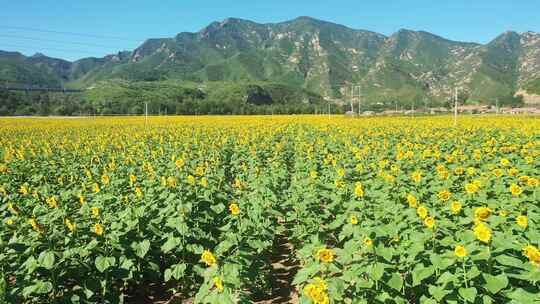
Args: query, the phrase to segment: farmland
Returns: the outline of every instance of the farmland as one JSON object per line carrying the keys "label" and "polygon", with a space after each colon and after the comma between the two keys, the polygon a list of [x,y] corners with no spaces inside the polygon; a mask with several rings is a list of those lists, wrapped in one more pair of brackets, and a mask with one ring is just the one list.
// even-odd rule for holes
{"label": "farmland", "polygon": [[284,301],[295,298],[302,303],[532,303],[540,301],[540,122],[536,117],[461,117],[456,128],[451,117],[378,117],[354,119],[337,116],[217,116],[213,117],[150,117],[146,123],[145,118],[21,119],[0,119],[0,303],[144,303],[162,300],[190,300],[199,303],[248,303],[273,299],[276,276],[274,255],[286,253],[292,270],[290,278],[278,292],[286,291]]}

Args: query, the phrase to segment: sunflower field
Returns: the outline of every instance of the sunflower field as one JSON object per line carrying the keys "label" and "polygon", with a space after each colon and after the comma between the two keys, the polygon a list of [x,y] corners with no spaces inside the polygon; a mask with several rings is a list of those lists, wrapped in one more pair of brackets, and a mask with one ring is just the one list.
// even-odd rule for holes
{"label": "sunflower field", "polygon": [[292,303],[540,303],[540,119],[531,117],[462,117],[455,128],[451,117],[379,117],[356,119],[334,116],[217,116],[211,117],[90,118],[72,119],[0,119],[0,303],[153,303],[164,302],[213,303],[253,303],[271,293],[276,270],[271,260],[278,239],[287,241],[294,271],[286,289]]}

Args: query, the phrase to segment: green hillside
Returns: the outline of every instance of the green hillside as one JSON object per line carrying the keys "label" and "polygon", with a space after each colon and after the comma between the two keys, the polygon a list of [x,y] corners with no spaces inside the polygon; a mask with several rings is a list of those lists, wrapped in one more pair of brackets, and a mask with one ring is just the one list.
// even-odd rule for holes
{"label": "green hillside", "polygon": [[[538,91],[537,81],[540,77],[540,34],[529,32],[520,34],[513,32],[503,33],[486,45],[452,41],[424,31],[401,30],[388,37],[374,32],[352,29],[344,26],[307,17],[300,17],[294,20],[278,23],[262,24],[240,19],[230,18],[220,22],[214,22],[197,33],[181,33],[171,38],[149,39],[133,51],[119,53],[101,58],[85,58],[72,63],[39,55],[27,57],[17,53],[0,52],[0,81],[81,88],[95,88],[85,93],[81,102],[100,103],[109,98],[121,101],[123,110],[137,109],[137,101],[156,95],[152,98],[167,100],[183,98],[183,93],[178,93],[174,86],[208,86],[208,96],[223,94],[221,87],[227,87],[228,96],[220,96],[225,104],[239,96],[235,88],[245,88],[254,83],[263,87],[282,86],[286,92],[293,91],[331,101],[336,104],[347,103],[352,85],[360,86],[363,99],[367,104],[443,104],[449,101],[456,86],[475,102],[493,103],[496,98],[512,95],[520,89]],[[296,104],[297,95],[285,93],[285,103]],[[147,92],[149,87],[156,92]],[[215,86],[214,83],[228,84]]]}

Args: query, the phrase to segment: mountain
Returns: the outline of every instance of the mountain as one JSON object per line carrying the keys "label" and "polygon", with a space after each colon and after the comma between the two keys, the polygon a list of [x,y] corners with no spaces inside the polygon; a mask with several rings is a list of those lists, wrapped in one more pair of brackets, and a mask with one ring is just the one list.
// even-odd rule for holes
{"label": "mountain", "polygon": [[402,29],[389,36],[363,30],[358,30],[308,17],[300,17],[286,22],[261,24],[246,20],[231,18],[212,23],[197,33],[181,33],[171,38],[149,39],[132,52],[122,52],[102,58],[87,58],[72,62],[49,58],[42,55],[27,57],[17,53],[0,52],[0,81],[14,81],[41,84],[63,84],[85,87],[115,79],[136,82],[179,80],[199,83],[216,82],[248,83],[252,82],[284,84],[318,94],[330,100],[343,100],[350,91],[350,85],[359,85],[364,98],[370,102],[415,101],[445,102],[452,96],[455,86],[466,92],[471,102],[491,102],[495,98],[513,96],[517,91],[529,94],[540,94],[540,34],[532,32],[521,33],[506,32],[484,45],[473,43],[452,41],[427,32]]}
{"label": "mountain", "polygon": [[28,57],[16,52],[8,52],[0,51],[0,81],[5,82],[27,84],[52,85],[57,85],[69,80],[68,73],[71,63],[64,60],[47,57],[39,53],[32,56]]}

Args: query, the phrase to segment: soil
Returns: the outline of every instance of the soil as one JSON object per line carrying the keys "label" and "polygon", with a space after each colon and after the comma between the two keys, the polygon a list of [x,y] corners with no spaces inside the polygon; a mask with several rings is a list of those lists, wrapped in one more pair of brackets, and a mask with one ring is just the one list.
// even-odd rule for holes
{"label": "soil", "polygon": [[285,235],[278,235],[275,241],[270,259],[273,270],[270,279],[271,289],[270,293],[260,298],[254,300],[254,303],[261,304],[282,304],[289,303],[296,304],[300,301],[296,290],[292,285],[294,277],[299,269],[299,264],[294,258],[293,246]]}

